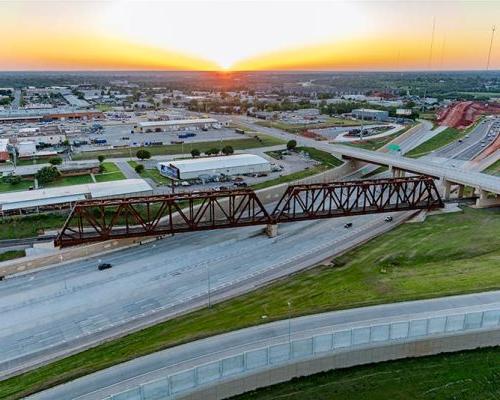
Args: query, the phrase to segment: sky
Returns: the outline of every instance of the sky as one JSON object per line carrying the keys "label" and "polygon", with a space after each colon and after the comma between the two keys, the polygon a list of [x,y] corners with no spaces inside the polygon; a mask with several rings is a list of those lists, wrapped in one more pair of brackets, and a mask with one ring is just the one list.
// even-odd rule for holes
{"label": "sky", "polygon": [[437,0],[433,1],[285,1],[120,1],[44,1],[0,0],[0,70],[232,70],[314,70],[323,71],[362,70],[485,70],[487,66],[493,25],[499,24],[493,39],[489,69],[500,69],[500,0],[482,1]]}

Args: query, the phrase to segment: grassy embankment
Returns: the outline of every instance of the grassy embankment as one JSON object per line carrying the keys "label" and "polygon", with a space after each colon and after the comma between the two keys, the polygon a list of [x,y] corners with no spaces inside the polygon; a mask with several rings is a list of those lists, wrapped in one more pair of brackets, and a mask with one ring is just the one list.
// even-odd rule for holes
{"label": "grassy embankment", "polygon": [[0,262],[14,259],[24,257],[26,256],[26,254],[25,250],[10,250],[0,254]]}
{"label": "grassy embankment", "polygon": [[330,117],[327,121],[318,123],[310,124],[290,124],[285,122],[279,121],[272,121],[264,120],[256,122],[256,124],[266,127],[279,129],[291,133],[299,133],[306,129],[319,129],[333,127],[351,126],[355,126],[360,125],[360,122],[351,120]]}
{"label": "grassy embankment", "polygon": [[500,347],[393,361],[332,371],[301,378],[231,398],[231,400],[328,400],[332,399],[353,400],[363,399],[378,400],[439,400],[490,400],[500,398]]}
{"label": "grassy embankment", "polygon": [[[308,154],[310,158],[320,162],[321,164],[312,167],[306,170],[298,171],[297,172],[259,183],[251,186],[256,190],[289,182],[305,178],[323,172],[327,170],[341,165],[343,162],[329,153],[312,147],[299,147],[295,150],[304,152]],[[267,154],[275,158],[279,159],[280,152],[268,152]]]}
{"label": "grassy embankment", "polygon": [[498,176],[500,176],[500,160],[497,160],[497,161],[481,172],[483,172],[487,174]]}
{"label": "grassy embankment", "polygon": [[[171,155],[189,153],[193,149],[198,149],[202,153],[215,147],[220,148],[228,145],[233,147],[234,150],[240,150],[284,144],[285,142],[270,136],[258,133],[258,138],[254,137],[248,137],[240,139],[232,139],[219,141],[205,142],[197,142],[181,144],[153,146],[141,147],[137,147],[133,149],[134,154],[141,149],[149,151],[153,156],[158,155]],[[98,155],[105,155],[107,158],[120,157],[126,158],[130,156],[130,148],[117,148],[108,150],[78,153],[73,156],[73,160],[96,159]]]}
{"label": "grassy embankment", "polygon": [[368,305],[496,289],[500,288],[500,212],[496,209],[474,209],[466,208],[463,213],[446,214],[429,217],[424,223],[403,225],[345,254],[334,261],[335,267],[324,265],[294,275],[247,294],[171,320],[107,343],[13,378],[0,382],[0,398],[13,399],[136,357],[199,338],[270,321],[287,318],[288,310],[287,301],[291,302],[293,316]]}

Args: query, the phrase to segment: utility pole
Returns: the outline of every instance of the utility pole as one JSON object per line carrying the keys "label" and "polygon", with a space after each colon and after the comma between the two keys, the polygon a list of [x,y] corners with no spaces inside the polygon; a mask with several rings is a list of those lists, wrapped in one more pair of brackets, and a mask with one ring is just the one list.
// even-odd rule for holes
{"label": "utility pole", "polygon": [[287,302],[288,308],[288,335],[289,343],[291,343],[291,302],[289,301]]}
{"label": "utility pole", "polygon": [[207,264],[207,290],[208,304],[208,308],[212,307],[211,306],[211,300],[210,293],[211,289],[210,284],[210,270],[208,262]]}
{"label": "utility pole", "polygon": [[486,71],[488,71],[490,66],[490,61],[492,48],[494,37],[494,35],[496,27],[494,26],[493,25],[492,30],[490,42],[488,55],[487,62]]}

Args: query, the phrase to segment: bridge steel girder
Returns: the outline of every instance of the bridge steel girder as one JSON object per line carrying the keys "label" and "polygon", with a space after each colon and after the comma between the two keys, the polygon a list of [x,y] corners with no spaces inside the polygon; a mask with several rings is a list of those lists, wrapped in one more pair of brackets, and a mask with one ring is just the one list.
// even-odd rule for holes
{"label": "bridge steel girder", "polygon": [[433,178],[421,176],[391,179],[378,179],[297,185],[289,186],[272,212],[268,212],[254,191],[249,189],[198,192],[99,200],[84,200],[76,203],[61,230],[54,241],[56,246],[64,247],[73,245],[119,238],[157,236],[185,232],[259,225],[274,225],[278,223],[388,212],[439,208],[444,206],[434,182]]}

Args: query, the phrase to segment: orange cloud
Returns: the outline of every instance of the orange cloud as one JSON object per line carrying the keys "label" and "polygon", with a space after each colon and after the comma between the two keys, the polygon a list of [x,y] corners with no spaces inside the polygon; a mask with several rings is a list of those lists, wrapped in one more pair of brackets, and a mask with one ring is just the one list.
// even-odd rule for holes
{"label": "orange cloud", "polygon": [[92,35],[65,34],[59,36],[47,33],[30,36],[22,35],[10,35],[9,40],[0,42],[0,69],[6,70],[10,69],[17,70],[29,69],[40,70],[48,69],[57,70],[212,70],[218,70],[219,66],[214,62],[190,55],[127,42],[119,39]]}

